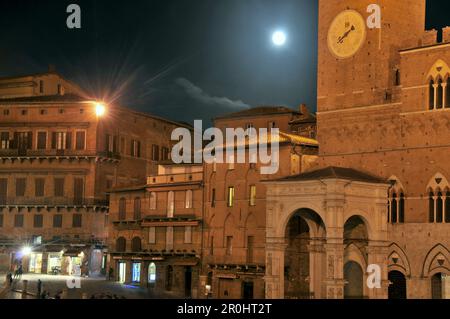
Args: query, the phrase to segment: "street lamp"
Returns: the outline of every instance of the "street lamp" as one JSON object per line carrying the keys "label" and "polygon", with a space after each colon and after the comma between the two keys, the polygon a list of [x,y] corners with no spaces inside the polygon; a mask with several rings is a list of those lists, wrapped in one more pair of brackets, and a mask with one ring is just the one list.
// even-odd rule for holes
{"label": "street lamp", "polygon": [[95,110],[97,117],[102,117],[106,112],[106,108],[104,104],[100,102],[99,102],[95,104]]}
{"label": "street lamp", "polygon": [[28,246],[24,246],[21,251],[22,255],[25,256],[30,255],[32,251],[32,248]]}

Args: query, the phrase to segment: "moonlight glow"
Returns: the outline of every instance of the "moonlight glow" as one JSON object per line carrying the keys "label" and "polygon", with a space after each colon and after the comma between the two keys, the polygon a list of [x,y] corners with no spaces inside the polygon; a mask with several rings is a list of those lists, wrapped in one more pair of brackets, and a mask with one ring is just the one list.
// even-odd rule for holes
{"label": "moonlight glow", "polygon": [[287,38],[285,33],[281,31],[277,31],[273,33],[272,40],[274,44],[274,45],[279,46],[283,46],[286,42],[286,40]]}

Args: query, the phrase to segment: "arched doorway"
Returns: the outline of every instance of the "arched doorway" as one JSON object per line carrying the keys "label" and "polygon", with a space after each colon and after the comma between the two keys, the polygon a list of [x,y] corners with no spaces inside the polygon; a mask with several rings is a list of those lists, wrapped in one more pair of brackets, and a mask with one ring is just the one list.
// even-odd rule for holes
{"label": "arched doorway", "polygon": [[431,285],[432,299],[443,299],[443,275],[442,273],[438,273],[431,277]]}
{"label": "arched doorway", "polygon": [[344,299],[364,299],[363,282],[363,271],[360,265],[354,261],[350,261],[345,264],[344,269],[344,278],[346,282],[344,293]]}
{"label": "arched doorway", "polygon": [[399,271],[391,271],[388,275],[388,280],[389,280],[391,284],[389,285],[388,292],[388,297],[389,299],[398,300],[398,299],[402,300],[407,299],[407,293],[406,278],[404,274]]}
{"label": "arched doorway", "polygon": [[344,278],[346,283],[344,289],[344,299],[364,299],[364,272],[363,268],[367,263],[366,261],[368,241],[368,229],[363,219],[359,216],[354,216],[349,218],[344,225],[344,243],[345,247]]}
{"label": "arched doorway", "polygon": [[321,280],[321,274],[319,271],[313,275],[310,268],[321,269],[317,264],[317,268],[315,263],[321,263],[320,258],[312,253],[309,248],[313,240],[315,241],[326,240],[325,229],[324,223],[318,214],[311,210],[305,209],[301,209],[294,214],[290,219],[286,227],[285,237],[285,241],[287,245],[285,252],[284,287],[284,297],[287,299],[309,299],[319,295],[320,287],[314,292],[315,282],[320,284]]}

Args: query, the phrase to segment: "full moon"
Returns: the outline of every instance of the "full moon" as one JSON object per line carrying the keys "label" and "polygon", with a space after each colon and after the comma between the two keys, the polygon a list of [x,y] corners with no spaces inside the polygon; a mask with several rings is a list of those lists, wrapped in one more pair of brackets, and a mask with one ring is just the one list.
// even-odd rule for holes
{"label": "full moon", "polygon": [[281,31],[275,31],[272,36],[272,40],[274,44],[274,45],[279,46],[283,46],[286,42],[286,38],[287,38],[285,33]]}

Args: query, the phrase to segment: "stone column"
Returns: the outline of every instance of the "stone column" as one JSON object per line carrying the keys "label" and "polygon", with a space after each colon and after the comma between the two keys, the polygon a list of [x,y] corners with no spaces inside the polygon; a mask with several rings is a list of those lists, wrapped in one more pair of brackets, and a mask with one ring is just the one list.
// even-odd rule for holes
{"label": "stone column", "polygon": [[126,261],[126,269],[125,284],[129,284],[132,283],[132,264],[134,264],[130,261]]}
{"label": "stone column", "polygon": [[343,262],[344,260],[344,247],[342,239],[328,238],[325,246],[326,254],[326,299],[344,299],[344,289],[345,285],[344,274],[343,270],[344,266]]}
{"label": "stone column", "polygon": [[266,299],[284,299],[284,269],[286,244],[285,243],[285,238],[267,238],[266,247],[266,274],[264,278],[265,282],[266,290],[265,288]]}
{"label": "stone column", "polygon": [[375,244],[370,242],[367,248],[368,256],[368,265],[378,265],[381,269],[381,287],[372,289],[367,286],[368,282],[363,283],[367,287],[368,297],[371,299],[388,299],[388,289],[389,285],[388,276],[388,265],[387,261],[388,247],[387,242],[384,244],[377,243]]}
{"label": "stone column", "polygon": [[447,103],[447,83],[443,82],[442,85],[443,92],[442,105],[443,109],[445,109],[446,108],[448,104]]}
{"label": "stone column", "polygon": [[149,264],[150,263],[142,261],[144,262],[141,262],[141,268],[140,285],[141,287],[146,288],[148,284],[148,268]]}
{"label": "stone column", "polygon": [[327,240],[325,245],[326,257],[326,299],[344,299],[344,293],[345,282],[344,277],[344,246],[343,242],[344,230],[344,207],[345,203],[344,192],[343,185],[339,185],[328,194],[327,193],[326,204],[326,218],[325,222],[327,226]]}
{"label": "stone column", "polygon": [[323,240],[317,239],[313,239],[308,247],[309,253],[309,262],[310,291],[314,299],[321,299],[326,297],[323,293],[323,285],[325,281],[325,271],[324,266],[326,257]]}
{"label": "stone column", "polygon": [[438,84],[434,84],[433,86],[434,90],[434,104],[433,109],[436,110],[437,108],[437,98],[438,88]]}

